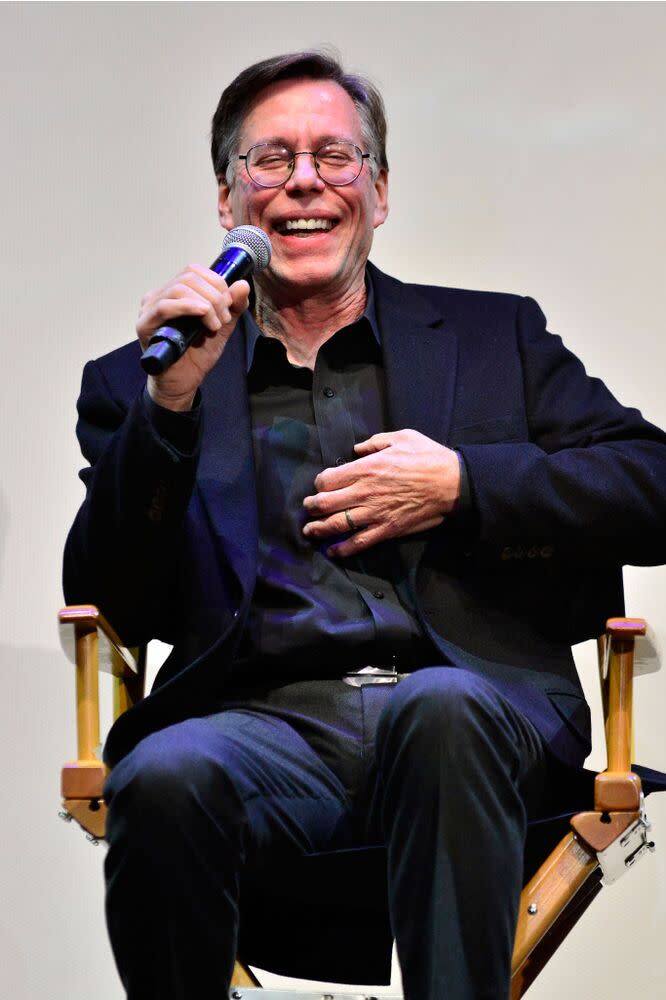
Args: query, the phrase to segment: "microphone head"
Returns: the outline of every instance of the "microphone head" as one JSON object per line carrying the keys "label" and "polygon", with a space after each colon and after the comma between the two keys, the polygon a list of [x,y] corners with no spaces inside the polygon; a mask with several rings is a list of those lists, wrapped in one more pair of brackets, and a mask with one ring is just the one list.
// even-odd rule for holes
{"label": "microphone head", "polygon": [[228,232],[223,240],[222,253],[231,247],[238,247],[248,252],[254,261],[254,270],[259,271],[266,267],[271,260],[272,248],[269,238],[263,230],[253,225],[241,225]]}

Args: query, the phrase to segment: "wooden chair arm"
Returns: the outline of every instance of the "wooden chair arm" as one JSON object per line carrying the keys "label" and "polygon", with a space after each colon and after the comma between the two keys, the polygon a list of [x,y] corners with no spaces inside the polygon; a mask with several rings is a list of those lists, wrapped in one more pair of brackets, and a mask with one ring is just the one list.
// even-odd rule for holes
{"label": "wooden chair arm", "polygon": [[77,760],[65,764],[62,773],[62,792],[64,800],[101,800],[106,770],[101,760],[99,694],[98,673],[100,669],[113,674],[113,719],[117,718],[124,711],[143,697],[145,670],[145,649],[140,649],[134,655],[122,642],[115,631],[94,605],[77,605],[63,608],[58,614],[62,648],[76,666],[77,749]]}
{"label": "wooden chair arm", "polygon": [[[61,609],[58,614],[59,625],[73,625],[76,629],[95,628],[107,639],[106,655],[98,655],[98,669],[129,679],[138,676],[141,671],[141,659],[143,647],[132,650],[123,645],[122,641],[111,625],[95,605],[72,605]],[[61,629],[60,635],[63,648],[69,659],[75,662],[76,652],[68,640],[72,633],[67,629]]]}
{"label": "wooden chair arm", "polygon": [[644,619],[630,618],[612,618],[608,620],[605,636],[600,645],[600,674],[604,711],[608,758],[607,769],[595,779],[595,811],[602,812],[637,811],[640,806],[641,783],[637,775],[631,772],[633,733],[633,690],[635,638],[646,634],[647,624]]}

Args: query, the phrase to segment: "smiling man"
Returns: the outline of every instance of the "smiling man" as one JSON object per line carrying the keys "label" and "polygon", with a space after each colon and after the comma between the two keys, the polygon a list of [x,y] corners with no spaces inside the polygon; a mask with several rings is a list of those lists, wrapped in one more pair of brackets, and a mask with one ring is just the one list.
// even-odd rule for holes
{"label": "smiling man", "polygon": [[[299,858],[359,848],[386,849],[388,894],[375,919],[334,951],[333,917],[319,916],[307,948],[283,957],[278,972],[375,982],[388,971],[390,919],[408,1000],[500,1000],[507,997],[527,822],[551,808],[550,780],[562,766],[579,767],[589,750],[589,718],[569,644],[600,633],[606,616],[622,612],[620,565],[664,560],[666,438],[635,411],[623,408],[546,329],[537,304],[515,296],[400,284],[368,263],[374,230],[388,218],[388,171],[382,98],[365,79],[347,74],[328,54],[308,52],[277,57],[248,68],[224,91],[213,120],[212,149],[222,226],[257,225],[271,237],[272,262],[252,281],[227,286],[215,272],[195,263],[144,297],[135,343],[87,365],[79,407],[87,496],[68,539],[64,584],[69,601],[97,601],[130,644],[158,637],[174,645],[149,697],[117,722],[108,740],[107,916],[114,953],[130,1000],[225,995],[244,918],[245,885]],[[166,374],[144,378],[139,354],[157,328],[182,315],[199,317],[203,335]],[[267,931],[242,944],[249,961],[267,961],[293,932],[277,911]]]}

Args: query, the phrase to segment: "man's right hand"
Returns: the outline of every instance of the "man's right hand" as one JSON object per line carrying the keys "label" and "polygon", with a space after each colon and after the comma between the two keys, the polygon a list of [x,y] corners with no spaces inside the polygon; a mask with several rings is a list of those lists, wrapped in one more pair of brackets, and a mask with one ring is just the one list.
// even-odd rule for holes
{"label": "man's right hand", "polygon": [[229,287],[216,273],[199,264],[191,264],[162,287],[147,293],[142,300],[137,325],[137,333],[144,351],[154,331],[180,317],[193,316],[200,318],[203,336],[193,344],[177,362],[161,375],[148,377],[147,386],[149,394],[155,403],[168,409],[182,411],[191,409],[196,392],[206,376],[219,359],[240,315],[248,306],[250,288],[245,280],[238,281]]}

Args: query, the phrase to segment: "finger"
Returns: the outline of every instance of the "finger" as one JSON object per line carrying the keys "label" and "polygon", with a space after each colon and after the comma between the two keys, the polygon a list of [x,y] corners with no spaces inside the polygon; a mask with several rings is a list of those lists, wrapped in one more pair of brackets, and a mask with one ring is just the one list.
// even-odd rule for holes
{"label": "finger", "polygon": [[365,470],[365,459],[356,459],[339,466],[326,468],[315,477],[314,484],[318,496],[324,493],[339,491],[355,484]]}
{"label": "finger", "polygon": [[215,272],[196,263],[192,263],[183,268],[181,272],[168,281],[162,286],[147,293],[141,302],[142,307],[165,298],[174,297],[182,297],[186,292],[187,288],[191,288],[205,297],[213,304],[221,298],[228,304],[231,300],[229,296],[229,289],[223,278]]}
{"label": "finger", "polygon": [[137,331],[140,337],[149,337],[160,327],[179,317],[190,316],[198,318],[204,326],[212,332],[216,332],[222,324],[208,300],[189,289],[176,297],[164,298],[141,312],[137,324]]}
{"label": "finger", "polygon": [[[233,296],[231,290],[221,278],[212,271],[199,272],[190,270],[181,276],[181,280],[173,287],[173,293],[178,296],[190,289],[208,302],[211,310],[210,317],[217,316],[220,325],[226,325],[232,321],[231,309],[235,299],[242,295],[245,299],[244,290],[239,290]],[[218,329],[212,321],[205,324],[212,329]]]}
{"label": "finger", "polygon": [[309,522],[303,528],[304,537],[315,539],[361,531],[372,525],[373,512],[364,508],[357,507],[345,509],[349,511],[352,520],[351,526],[344,509],[336,512],[329,517]]}
{"label": "finger", "polygon": [[196,263],[191,263],[185,267],[176,275],[162,285],[153,289],[146,293],[141,302],[142,306],[169,296],[172,289],[178,286],[189,286],[199,289],[208,287],[219,293],[223,293],[229,289],[226,282],[215,272]]}
{"label": "finger", "polygon": [[[229,286],[218,276],[214,272],[208,271],[204,275],[192,274],[188,275],[188,279],[179,286],[174,286],[174,292],[181,295],[183,290],[189,287],[209,302],[210,308],[203,316],[206,325],[214,332],[236,320],[247,308],[249,304],[250,287],[247,281],[241,280]],[[208,280],[209,275],[216,280],[217,285]],[[216,325],[215,316],[219,321]]]}
{"label": "finger", "polygon": [[390,528],[383,524],[369,525],[352,534],[346,539],[330,547],[325,553],[331,557],[347,557],[388,539],[416,534],[432,529],[442,524],[444,520],[444,516],[436,516],[406,527],[394,523]]}
{"label": "finger", "polygon": [[382,450],[391,446],[394,442],[395,432],[382,432],[374,435],[362,442],[357,443],[354,447],[354,451],[359,455],[368,455]]}
{"label": "finger", "polygon": [[311,517],[323,517],[331,514],[357,505],[361,499],[359,492],[353,486],[327,491],[323,491],[311,496],[305,497],[303,501],[303,507]]}
{"label": "finger", "polygon": [[248,281],[241,279],[228,286],[223,278],[214,271],[199,265],[190,265],[180,279],[205,295],[214,306],[219,301],[237,317],[249,305],[250,287]]}
{"label": "finger", "polygon": [[230,287],[223,278],[215,271],[198,263],[194,262],[187,265],[175,279],[177,281],[188,283],[200,280],[206,285],[222,293],[228,291]]}
{"label": "finger", "polygon": [[374,526],[365,528],[354,533],[344,540],[329,547],[326,551],[326,555],[332,558],[342,558],[354,555],[385,539],[386,535],[383,527],[379,526]]}

